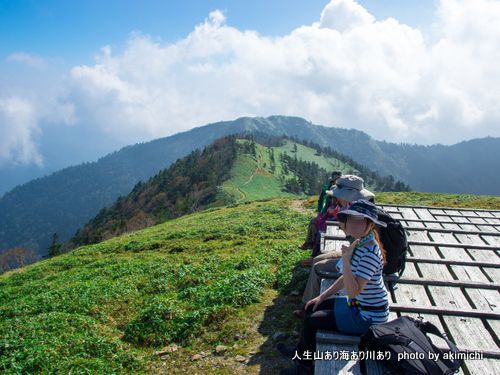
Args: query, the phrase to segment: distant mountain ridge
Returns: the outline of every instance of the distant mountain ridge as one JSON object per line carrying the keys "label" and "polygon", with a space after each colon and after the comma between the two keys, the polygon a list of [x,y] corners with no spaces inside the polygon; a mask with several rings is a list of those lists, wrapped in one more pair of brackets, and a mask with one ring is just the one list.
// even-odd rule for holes
{"label": "distant mountain ridge", "polygon": [[451,146],[421,146],[380,142],[357,130],[319,126],[297,117],[272,116],[267,118],[245,118],[206,125],[173,136],[125,147],[94,162],[67,168],[17,187],[0,198],[0,251],[17,245],[44,249],[48,247],[53,233],[57,232],[62,241],[69,239],[77,229],[93,217],[104,207],[111,205],[118,197],[128,194],[139,181],[144,181],[195,149],[203,148],[224,135],[259,132],[273,136],[291,136],[316,143],[324,147],[328,146],[383,175],[390,175],[407,183],[416,191],[469,193],[498,195],[500,191],[500,176],[496,171],[496,161],[500,145],[500,138],[485,138],[464,142]]}

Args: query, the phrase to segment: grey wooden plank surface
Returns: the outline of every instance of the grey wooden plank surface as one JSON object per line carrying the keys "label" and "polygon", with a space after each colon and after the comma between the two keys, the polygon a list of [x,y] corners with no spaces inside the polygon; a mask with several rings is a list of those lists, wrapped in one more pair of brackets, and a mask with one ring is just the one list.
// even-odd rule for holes
{"label": "grey wooden plank surface", "polygon": [[[407,294],[400,293],[396,298],[398,303],[408,302],[408,298],[417,300],[414,303],[421,306],[431,306],[436,305],[435,301],[430,300],[431,290],[429,286],[407,285],[401,284],[397,287],[402,289],[407,288]],[[417,263],[414,270],[412,270],[407,274],[405,269],[405,276],[420,277],[431,279],[450,280],[454,280],[446,265]],[[441,258],[435,248],[431,246],[412,246],[412,252],[414,256],[430,258]],[[434,314],[422,314],[423,318],[433,323],[439,328],[441,332],[445,332],[442,322],[442,318]],[[410,231],[409,236],[417,240],[426,240],[429,238],[427,233],[419,231]],[[431,335],[431,340],[437,344],[439,343],[444,344],[443,340]],[[406,314],[417,318],[419,314],[410,314]],[[407,263],[407,268],[411,264]],[[402,298],[399,301],[398,297]]]}
{"label": "grey wooden plank surface", "polygon": [[418,217],[419,219],[434,220],[435,220],[435,218],[433,214],[427,209],[419,208],[415,208],[414,211]]}
{"label": "grey wooden plank surface", "polygon": [[478,213],[480,214],[483,212],[492,213],[499,216],[500,218],[500,210],[483,209],[475,208],[464,208],[442,207],[429,206],[417,205],[411,205],[389,204],[380,204],[380,206],[389,208],[396,207],[423,208],[429,210],[433,212],[438,210],[441,212],[444,210],[457,210],[465,212],[473,211]]}
{"label": "grey wooden plank surface", "polygon": [[[345,244],[349,244],[349,242],[347,241],[335,240],[326,240],[326,241],[322,239],[322,244],[320,249],[321,253],[325,253],[330,252],[336,250],[340,250],[342,245]],[[345,233],[337,226],[327,226],[327,230],[326,233],[327,235],[340,236],[345,236]]]}
{"label": "grey wooden plank surface", "polygon": [[[488,252],[473,249],[469,249],[468,252],[474,259],[479,260],[493,260],[497,261],[499,258],[498,251],[486,251]],[[474,235],[467,235],[457,234],[456,237],[460,242],[465,244],[472,243],[477,243],[481,242],[486,244],[486,240],[482,236]],[[500,280],[500,269],[496,268],[483,267],[482,272],[486,277],[492,280],[496,281]],[[498,245],[498,241],[494,241],[493,245]]]}
{"label": "grey wooden plank surface", "polygon": [[[480,319],[449,316],[441,317],[448,330],[449,337],[457,346],[472,347],[478,350],[496,348],[496,344]],[[456,308],[471,308],[463,293],[456,288],[444,287],[431,287],[429,288],[437,305],[441,305]],[[465,362],[465,366],[469,372],[475,374],[500,373],[500,361],[487,361],[469,360]]]}
{"label": "grey wooden plank surface", "polygon": [[[484,311],[500,311],[500,302],[499,293],[495,291],[489,290],[467,289],[465,291],[467,295],[470,299],[473,305],[478,309]],[[484,322],[490,332],[495,341],[498,342],[500,331],[500,321],[496,320],[485,320]]]}
{"label": "grey wooden plank surface", "polygon": [[[453,280],[452,276],[448,270],[446,265],[423,263],[417,263],[416,265],[417,271],[421,277],[428,278],[428,279]],[[435,246],[419,245],[412,245],[411,248],[414,256],[436,259],[440,259],[441,257]],[[423,241],[429,241],[429,237],[426,232],[416,231],[409,231],[408,238],[412,240]]]}
{"label": "grey wooden plank surface", "polygon": [[[449,209],[390,206],[391,215],[400,219],[404,225],[416,227],[442,228],[483,232],[485,234],[441,233],[422,231],[410,231],[409,236],[410,240],[444,243],[495,246],[500,246],[500,236],[488,236],[488,232],[500,233],[500,212]],[[500,293],[495,290],[472,288],[461,288],[446,286],[433,286],[396,284],[391,293],[391,301],[402,305],[431,306],[499,312],[500,307]],[[445,316],[440,316],[433,314],[426,314],[425,319],[434,323],[439,329],[448,333],[459,346],[480,349],[498,349],[500,325],[499,320]],[[407,263],[404,277],[455,280],[488,283],[500,281],[500,272],[499,268],[473,266],[420,263]],[[495,263],[500,261],[499,251],[492,250],[466,249],[461,247],[451,248],[444,246],[411,245],[410,255],[417,257],[436,259],[488,261]],[[491,359],[467,360],[463,369],[466,373],[477,374],[500,374],[500,360]],[[413,219],[425,220],[420,222],[405,222],[404,219]],[[391,320],[397,315],[392,313]]]}
{"label": "grey wooden plank surface", "polygon": [[[495,340],[490,333],[487,326],[485,326],[481,319],[447,316],[440,317],[454,341],[459,346],[473,347],[479,349],[493,349],[497,347]],[[457,288],[430,286],[429,289],[436,305],[451,308],[478,308],[473,304],[469,304],[470,295]],[[484,274],[479,267],[463,266],[459,266],[453,265],[448,267],[452,274],[461,281],[469,280],[483,282],[489,282],[488,278]],[[459,239],[452,234],[448,233],[429,233],[429,237],[438,242],[464,243],[471,244],[485,244],[479,236],[469,235],[460,235]],[[500,361],[485,361],[469,360],[465,362],[465,366],[470,373],[476,374],[487,373],[492,370],[497,374],[499,370]],[[472,259],[465,249],[440,247],[440,251],[443,256],[448,259]],[[482,290],[476,289],[475,293],[481,296]]]}
{"label": "grey wooden plank surface", "polygon": [[[349,359],[351,360],[339,359],[341,360],[323,360],[315,361],[315,375],[351,374],[357,375],[361,374],[359,369],[359,365],[356,360]],[[327,343],[317,343],[317,350],[324,353],[327,351],[334,352],[340,352],[345,351],[350,352],[359,350],[358,349],[357,345],[351,345]]]}
{"label": "grey wooden plank surface", "polygon": [[[394,287],[394,297],[392,302],[403,305],[421,307],[432,306],[424,286],[416,285],[409,285],[401,284]],[[415,318],[421,317],[425,320],[431,322],[435,325],[442,331],[444,331],[438,315],[432,314],[402,313],[405,315]],[[438,343],[443,340],[436,339]],[[391,314],[396,315],[392,311]],[[391,315],[391,321],[393,318]]]}

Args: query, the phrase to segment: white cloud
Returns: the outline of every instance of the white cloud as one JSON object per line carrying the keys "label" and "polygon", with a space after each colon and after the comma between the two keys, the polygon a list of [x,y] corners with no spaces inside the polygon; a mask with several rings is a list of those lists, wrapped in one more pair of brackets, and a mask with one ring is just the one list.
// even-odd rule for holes
{"label": "white cloud", "polygon": [[39,124],[43,121],[49,123],[74,124],[75,120],[74,115],[74,108],[73,104],[64,102],[56,97],[39,98],[34,95],[17,93],[19,94],[8,96],[0,96],[0,167],[10,165],[35,164],[42,167],[44,161],[43,156],[39,153],[37,140],[41,134],[42,130]]}
{"label": "white cloud", "polygon": [[350,30],[354,28],[369,24],[375,21],[374,17],[364,8],[354,0],[340,0],[336,1],[332,1],[328,4],[326,6],[322,12],[319,25],[322,27],[334,29],[342,32]]}
{"label": "white cloud", "polygon": [[7,60],[12,61],[23,63],[34,67],[43,67],[45,64],[45,62],[41,57],[24,52],[16,52],[7,56]]}
{"label": "white cloud", "polygon": [[124,50],[115,52],[108,46],[102,48],[93,65],[74,66],[65,87],[66,96],[59,96],[52,108],[68,108],[66,122],[77,116],[79,126],[94,126],[96,134],[103,134],[130,143],[167,135],[211,122],[248,115],[263,116],[278,114],[302,116],[316,123],[360,129],[379,139],[425,143],[449,143],[488,135],[499,136],[500,106],[500,22],[500,5],[498,1],[480,0],[442,0],[435,19],[438,33],[432,42],[425,38],[425,32],[401,23],[393,18],[377,20],[359,4],[352,0],[332,0],[323,10],[318,22],[298,27],[287,35],[276,37],[263,36],[254,31],[243,31],[227,25],[225,15],[216,9],[186,37],[174,43],[164,43],[139,33],[132,33]]}
{"label": "white cloud", "polygon": [[42,163],[42,156],[38,153],[35,145],[33,141],[34,135],[38,130],[36,118],[32,106],[28,102],[16,97],[0,98],[0,133],[3,137],[0,137],[0,166],[7,161],[17,164],[25,164],[34,162],[39,165]]}

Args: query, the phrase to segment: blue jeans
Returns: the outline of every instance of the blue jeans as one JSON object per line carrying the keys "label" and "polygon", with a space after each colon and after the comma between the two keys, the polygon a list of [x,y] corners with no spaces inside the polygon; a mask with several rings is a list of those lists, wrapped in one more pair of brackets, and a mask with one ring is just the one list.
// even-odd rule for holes
{"label": "blue jeans", "polygon": [[362,316],[359,310],[352,311],[347,304],[347,297],[343,296],[339,296],[341,297],[336,297],[336,301],[334,307],[334,314],[338,332],[346,334],[355,335],[360,335],[366,332],[371,325],[373,324],[372,319],[368,318]]}

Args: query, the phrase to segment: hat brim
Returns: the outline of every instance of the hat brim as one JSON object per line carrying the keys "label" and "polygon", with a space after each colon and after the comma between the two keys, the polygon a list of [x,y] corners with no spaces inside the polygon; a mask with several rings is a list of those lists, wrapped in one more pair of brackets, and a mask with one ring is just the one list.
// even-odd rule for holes
{"label": "hat brim", "polygon": [[340,211],[337,215],[338,220],[339,219],[343,216],[351,216],[362,217],[372,221],[373,222],[377,225],[384,227],[387,227],[387,224],[377,219],[375,219],[363,213],[356,211],[348,209]]}
{"label": "hat brim", "polygon": [[333,197],[351,202],[362,199],[368,200],[374,198],[375,196],[373,193],[366,189],[358,190],[351,188],[345,188],[347,187],[338,188],[336,185],[332,190]]}
{"label": "hat brim", "polygon": [[371,199],[375,197],[375,194],[370,191],[366,189],[362,189],[360,192],[360,194],[364,197],[361,199],[365,199],[367,200]]}

